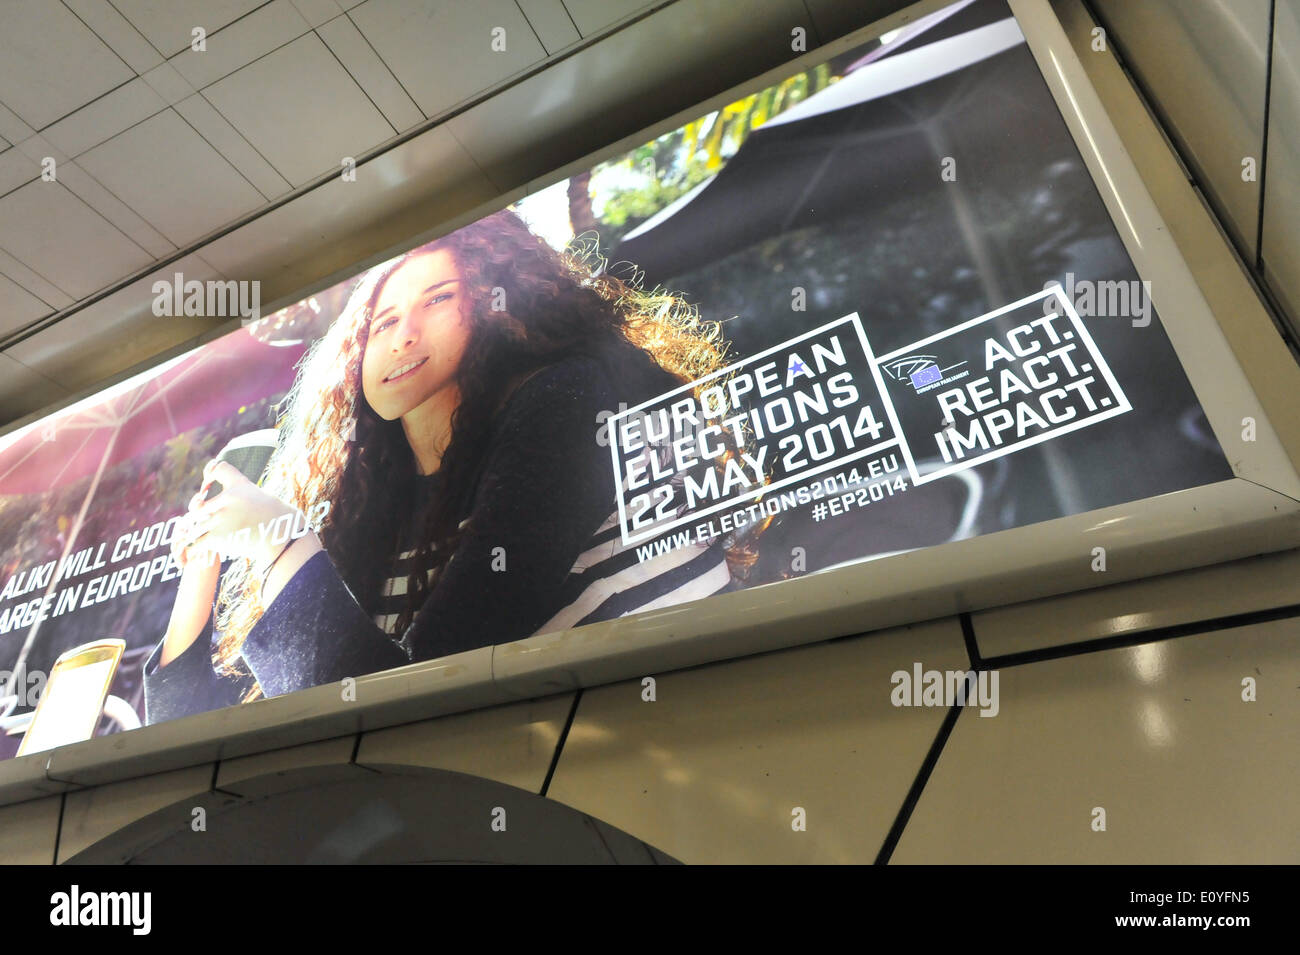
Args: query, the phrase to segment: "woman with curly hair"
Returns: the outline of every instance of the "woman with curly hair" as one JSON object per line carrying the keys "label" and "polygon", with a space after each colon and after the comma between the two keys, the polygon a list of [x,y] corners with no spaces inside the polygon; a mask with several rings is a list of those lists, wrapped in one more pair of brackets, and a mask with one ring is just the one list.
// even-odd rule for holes
{"label": "woman with curly hair", "polygon": [[[374,269],[360,281],[342,314],[305,357],[278,425],[278,442],[259,487],[226,462],[210,463],[190,511],[195,533],[172,548],[184,570],[167,634],[145,666],[146,720],[152,722],[605,619],[733,589],[753,559],[748,543],[730,538],[673,550],[641,563],[634,547],[622,546],[611,458],[598,424],[622,403],[634,406],[722,368],[724,356],[719,330],[678,299],[593,272],[581,255],[556,252],[505,209]],[[276,547],[257,533],[245,536],[224,577],[219,562],[194,559],[216,540],[237,541],[236,531],[311,513],[324,501],[330,505],[320,528]],[[202,501],[212,481],[221,482],[221,494]]]}

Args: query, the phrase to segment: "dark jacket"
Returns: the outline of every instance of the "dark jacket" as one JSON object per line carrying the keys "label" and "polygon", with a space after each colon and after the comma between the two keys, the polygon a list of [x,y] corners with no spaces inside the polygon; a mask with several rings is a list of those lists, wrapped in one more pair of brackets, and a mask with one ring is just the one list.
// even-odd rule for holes
{"label": "dark jacket", "polygon": [[[545,623],[563,603],[562,584],[587,540],[614,509],[615,490],[609,449],[596,442],[599,413],[619,411],[619,400],[632,404],[673,388],[678,382],[648,362],[641,382],[618,381],[602,361],[576,356],[546,367],[519,386],[500,412],[474,496],[472,518],[457,548],[407,632],[398,639],[377,626],[347,587],[327,553],[317,553],[290,580],[248,634],[241,648],[243,660],[267,697],[528,636]],[[167,667],[158,667],[159,647],[144,668],[146,722],[152,723],[237,703],[251,686],[250,678],[218,677],[211,663],[212,622],[203,633]],[[505,571],[492,569],[496,548],[504,548]]]}

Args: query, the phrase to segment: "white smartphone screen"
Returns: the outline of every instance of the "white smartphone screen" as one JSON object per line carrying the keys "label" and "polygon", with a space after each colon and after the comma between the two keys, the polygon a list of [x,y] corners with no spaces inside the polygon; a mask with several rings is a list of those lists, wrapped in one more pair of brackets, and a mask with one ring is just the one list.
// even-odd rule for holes
{"label": "white smartphone screen", "polygon": [[97,658],[80,665],[58,662],[53,668],[30,726],[25,734],[18,756],[92,738],[98,722],[106,693],[120,657],[120,651],[110,654],[94,653]]}

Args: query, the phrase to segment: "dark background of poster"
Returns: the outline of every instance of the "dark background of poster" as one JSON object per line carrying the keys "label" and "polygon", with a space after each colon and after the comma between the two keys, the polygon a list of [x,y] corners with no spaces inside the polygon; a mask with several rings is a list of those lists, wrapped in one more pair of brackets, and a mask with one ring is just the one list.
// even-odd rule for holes
{"label": "dark background of poster", "polygon": [[[947,75],[854,107],[758,129],[714,180],[666,222],[622,244],[612,258],[635,260],[647,279],[681,292],[710,318],[730,317],[725,326],[737,360],[850,312],[859,312],[874,352],[883,354],[1034,293],[1050,280],[1135,281],[1139,278],[1028,49],[1024,43]],[[1232,473],[1153,308],[1149,325],[1135,328],[1128,317],[1084,317],[1085,323],[1133,406],[1127,414],[975,467],[964,477],[945,477],[873,506],[815,523],[808,507],[780,515],[764,534],[751,585],[789,577],[792,547],[804,548],[809,572],[863,557],[936,544],[953,538],[974,490],[980,500],[970,537],[1230,479]],[[929,42],[1011,16],[1003,0],[982,0],[922,37]],[[807,290],[807,311],[791,311],[793,287]],[[956,181],[944,181],[939,174],[944,157],[955,159]],[[832,63],[837,74],[862,54],[855,49]],[[754,235],[754,221],[780,224],[775,234]]]}

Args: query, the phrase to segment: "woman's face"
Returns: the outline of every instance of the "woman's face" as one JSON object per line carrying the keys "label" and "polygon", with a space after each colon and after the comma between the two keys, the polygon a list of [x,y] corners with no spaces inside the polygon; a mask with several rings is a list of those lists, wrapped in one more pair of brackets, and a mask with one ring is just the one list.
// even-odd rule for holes
{"label": "woman's face", "polygon": [[455,384],[455,374],[469,338],[468,308],[461,290],[460,275],[450,250],[440,249],[408,259],[386,281],[375,304],[362,363],[363,394],[370,407],[384,420],[396,420],[433,399],[445,398]]}

